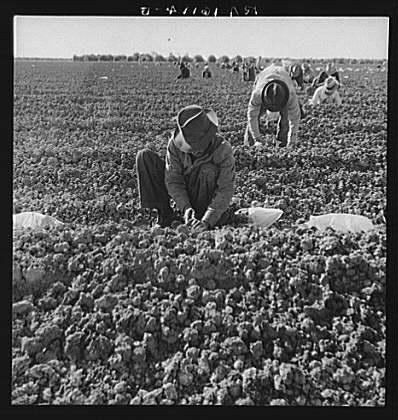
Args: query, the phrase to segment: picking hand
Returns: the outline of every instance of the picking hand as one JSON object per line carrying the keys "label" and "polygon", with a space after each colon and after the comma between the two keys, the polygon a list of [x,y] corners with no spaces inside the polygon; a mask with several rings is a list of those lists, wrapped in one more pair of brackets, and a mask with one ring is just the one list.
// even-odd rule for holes
{"label": "picking hand", "polygon": [[209,229],[209,225],[207,222],[199,220],[195,220],[192,225],[192,227],[196,232],[200,233]]}
{"label": "picking hand", "polygon": [[195,220],[195,212],[193,208],[189,208],[185,210],[184,215],[184,223],[188,225],[189,224],[190,224],[192,220]]}

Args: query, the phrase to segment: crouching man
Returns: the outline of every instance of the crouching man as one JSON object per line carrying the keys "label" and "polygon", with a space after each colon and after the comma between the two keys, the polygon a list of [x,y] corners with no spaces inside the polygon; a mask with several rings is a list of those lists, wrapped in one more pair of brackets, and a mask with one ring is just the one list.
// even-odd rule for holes
{"label": "crouching man", "polygon": [[315,106],[322,104],[320,103],[325,103],[334,104],[338,106],[342,105],[342,101],[338,91],[339,83],[334,77],[330,76],[325,80],[323,85],[317,88],[312,99],[309,102],[310,105]]}
{"label": "crouching man", "polygon": [[214,111],[204,109],[196,105],[191,105],[181,109],[177,116],[177,127],[168,143],[165,162],[156,153],[146,149],[139,152],[136,158],[136,162],[140,199],[142,208],[156,209],[158,214],[157,223],[162,227],[168,226],[177,218],[170,206],[170,198],[172,198],[183,215],[185,224],[189,225],[197,231],[205,231],[215,226],[219,226],[229,223],[233,217],[233,213],[229,207],[234,192],[235,170],[235,162],[231,145],[218,134],[218,120]]}
{"label": "crouching man", "polygon": [[295,145],[297,138],[297,134],[301,112],[294,84],[289,74],[284,67],[280,66],[271,65],[258,74],[248,105],[247,117],[248,119],[246,131],[244,137],[244,144],[251,147],[256,142],[266,143],[264,136],[265,133],[261,133],[259,123],[261,118],[268,110],[272,113],[279,112],[279,117],[276,136],[277,145],[281,147]]}

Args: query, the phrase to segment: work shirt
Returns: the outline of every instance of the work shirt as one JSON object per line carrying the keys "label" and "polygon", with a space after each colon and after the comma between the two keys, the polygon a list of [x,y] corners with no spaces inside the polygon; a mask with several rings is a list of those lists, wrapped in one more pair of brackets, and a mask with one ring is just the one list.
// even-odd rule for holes
{"label": "work shirt", "polygon": [[287,85],[289,92],[289,99],[283,111],[287,110],[287,117],[289,124],[289,129],[287,133],[287,141],[290,145],[296,142],[300,116],[300,111],[299,104],[294,84],[288,72],[283,67],[271,65],[258,74],[254,86],[249,103],[247,114],[249,131],[255,140],[261,136],[259,128],[259,119],[262,107],[262,91],[265,84],[273,80],[281,80]]}
{"label": "work shirt", "polygon": [[332,92],[333,93],[328,94],[325,85],[321,85],[323,86],[318,87],[315,92],[312,99],[311,98],[310,103],[313,105],[318,105],[322,103],[333,103],[339,105],[343,104],[341,98],[337,89]]}

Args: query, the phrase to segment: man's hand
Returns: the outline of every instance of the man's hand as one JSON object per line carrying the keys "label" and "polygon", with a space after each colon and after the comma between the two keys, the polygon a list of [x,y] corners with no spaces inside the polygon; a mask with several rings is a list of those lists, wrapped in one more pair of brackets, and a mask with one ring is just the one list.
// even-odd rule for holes
{"label": "man's hand", "polygon": [[192,220],[195,220],[195,212],[193,208],[187,208],[184,213],[184,223],[188,225],[189,224],[190,224]]}
{"label": "man's hand", "polygon": [[210,225],[207,222],[199,220],[195,220],[192,225],[193,230],[199,233],[203,232],[209,229]]}

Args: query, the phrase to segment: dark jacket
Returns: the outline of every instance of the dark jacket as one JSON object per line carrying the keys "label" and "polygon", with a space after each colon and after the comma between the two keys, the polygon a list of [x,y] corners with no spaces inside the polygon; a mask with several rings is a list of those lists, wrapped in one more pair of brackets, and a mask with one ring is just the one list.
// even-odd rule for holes
{"label": "dark jacket", "polygon": [[316,78],[315,77],[312,83],[312,87],[318,87],[323,84],[326,79],[327,79],[328,75],[328,73],[322,70]]}
{"label": "dark jacket", "polygon": [[293,81],[296,81],[297,84],[302,90],[304,87],[303,71],[300,65],[296,64],[296,65],[291,66],[290,73],[290,75]]}

